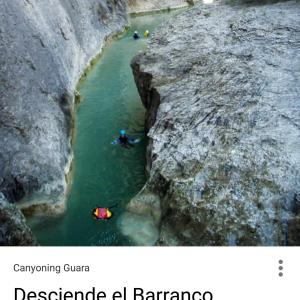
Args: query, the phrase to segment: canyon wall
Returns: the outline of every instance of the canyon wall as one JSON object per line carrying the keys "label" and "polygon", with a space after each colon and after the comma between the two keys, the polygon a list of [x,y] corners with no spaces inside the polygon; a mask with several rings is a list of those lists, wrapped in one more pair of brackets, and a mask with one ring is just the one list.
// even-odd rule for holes
{"label": "canyon wall", "polygon": [[138,13],[136,14],[157,11],[168,9],[171,9],[185,7],[189,5],[191,5],[199,1],[191,0],[129,0],[129,13]]}
{"label": "canyon wall", "polygon": [[[14,0],[8,1],[0,0],[0,7],[0,159],[0,191],[3,196],[2,202],[17,203],[19,207],[24,208],[42,205],[55,211],[63,211],[65,202],[65,196],[67,188],[66,175],[69,171],[72,158],[71,143],[71,137],[74,119],[74,91],[77,83],[82,73],[90,61],[101,49],[105,41],[111,34],[122,31],[127,22],[127,0],[121,0],[53,0],[49,1],[29,0]],[[0,217],[0,228],[4,224]]]}
{"label": "canyon wall", "polygon": [[[129,235],[139,244],[178,245],[300,245],[300,67],[300,5],[296,1],[262,5],[200,5],[177,16],[157,30],[150,40],[148,50],[135,58],[131,64],[140,95],[147,110],[146,125],[148,131],[147,168],[149,179],[144,189],[128,206],[128,214],[122,221],[124,234]],[[139,238],[136,231],[129,228],[135,215],[140,224],[139,233],[143,224],[141,218],[146,221],[151,237],[146,239]]]}

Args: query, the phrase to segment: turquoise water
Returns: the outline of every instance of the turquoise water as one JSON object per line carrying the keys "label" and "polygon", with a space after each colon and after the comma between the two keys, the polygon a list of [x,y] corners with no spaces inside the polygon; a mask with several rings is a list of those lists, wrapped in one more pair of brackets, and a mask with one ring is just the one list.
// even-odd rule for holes
{"label": "turquoise water", "polygon": [[[132,242],[120,233],[117,226],[118,219],[128,202],[145,185],[145,155],[146,141],[144,135],[144,121],[145,113],[134,82],[130,65],[130,61],[139,51],[147,48],[145,39],[134,41],[132,37],[133,31],[138,30],[141,34],[147,29],[151,31],[166,18],[169,14],[158,14],[133,18],[131,28],[124,37],[113,42],[106,47],[101,58],[88,75],[85,81],[80,84],[80,92],[84,101],[77,107],[76,126],[76,136],[74,146],[74,172],[73,183],[67,203],[67,211],[62,217],[40,219],[36,217],[28,221],[41,245],[132,245]],[[117,137],[119,129],[126,129],[129,135],[141,138],[141,142],[131,149],[127,149],[117,145],[111,145],[112,140]],[[92,209],[97,206],[107,207],[117,204],[112,210],[113,218],[107,221],[97,221],[92,218]]]}

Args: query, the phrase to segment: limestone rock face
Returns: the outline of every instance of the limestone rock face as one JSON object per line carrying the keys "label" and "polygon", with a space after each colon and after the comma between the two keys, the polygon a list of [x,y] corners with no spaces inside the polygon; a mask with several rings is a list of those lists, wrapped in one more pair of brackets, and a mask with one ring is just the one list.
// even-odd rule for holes
{"label": "limestone rock face", "polygon": [[25,219],[21,212],[17,209],[15,205],[8,203],[3,194],[0,192],[0,225],[1,223],[0,230],[0,246],[30,246],[37,245],[36,241],[32,234],[32,233],[26,224]]}
{"label": "limestone rock face", "polygon": [[122,30],[127,23],[127,0],[55,0],[49,1],[27,0],[12,0],[8,1],[0,0],[0,142],[0,190],[9,202],[18,202],[19,206],[26,207],[34,204],[43,205],[60,210],[64,208],[64,198],[66,190],[65,174],[69,171],[70,163],[72,156],[70,144],[73,121],[74,99],[74,89],[83,71],[93,56],[99,52],[106,38],[111,34]]}
{"label": "limestone rock face", "polygon": [[178,8],[190,5],[195,3],[191,3],[191,1],[187,0],[130,0],[128,1],[129,7],[129,12],[132,13],[141,13],[151,11],[157,11],[166,9],[171,8]]}
{"label": "limestone rock face", "polygon": [[160,196],[162,215],[160,225],[160,236],[157,243],[164,245],[300,245],[300,72],[300,5],[296,1],[253,6],[200,5],[179,15],[156,31],[150,42],[148,51],[137,56],[131,64],[143,103],[147,109],[146,123],[149,140],[147,155],[149,178],[146,190]]}
{"label": "limestone rock face", "polygon": [[28,197],[46,201],[56,202],[65,191],[65,175],[63,171],[67,171],[71,153],[70,144],[70,136],[73,119],[73,92],[79,77],[91,58],[100,50],[106,37],[112,33],[121,30],[126,23],[126,1],[74,0],[69,1],[61,0],[46,1],[24,0],[0,1],[1,22],[0,39],[0,97],[0,189],[10,202],[16,202]]}

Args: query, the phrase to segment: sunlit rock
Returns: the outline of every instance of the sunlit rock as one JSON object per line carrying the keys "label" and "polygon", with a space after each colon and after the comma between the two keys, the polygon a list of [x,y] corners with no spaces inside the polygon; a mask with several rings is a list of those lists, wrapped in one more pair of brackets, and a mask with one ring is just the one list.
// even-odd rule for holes
{"label": "sunlit rock", "polygon": [[149,174],[147,190],[159,196],[162,213],[158,245],[300,245],[299,224],[300,158],[300,113],[299,91],[300,40],[300,4],[292,1],[265,5],[201,5],[178,16],[157,30],[150,41],[148,51],[137,56],[132,63],[133,72],[143,102],[147,110],[146,123],[148,131],[147,170]]}

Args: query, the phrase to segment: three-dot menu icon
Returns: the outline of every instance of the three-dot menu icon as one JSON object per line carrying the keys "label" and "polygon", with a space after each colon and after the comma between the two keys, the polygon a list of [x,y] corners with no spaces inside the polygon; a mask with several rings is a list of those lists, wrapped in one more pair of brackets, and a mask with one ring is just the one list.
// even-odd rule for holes
{"label": "three-dot menu icon", "polygon": [[279,274],[278,274],[281,278],[283,275],[283,260],[281,259],[278,261],[279,265],[279,269],[278,267],[279,271]]}

